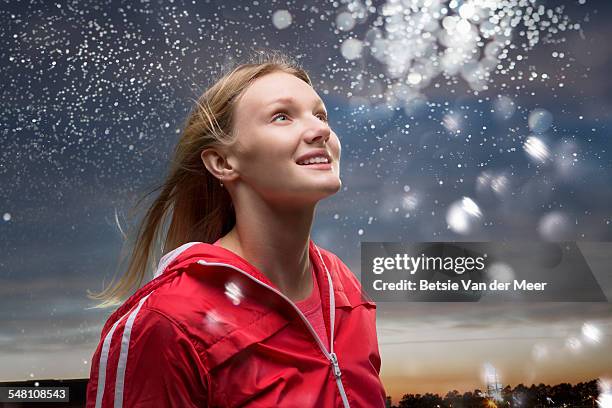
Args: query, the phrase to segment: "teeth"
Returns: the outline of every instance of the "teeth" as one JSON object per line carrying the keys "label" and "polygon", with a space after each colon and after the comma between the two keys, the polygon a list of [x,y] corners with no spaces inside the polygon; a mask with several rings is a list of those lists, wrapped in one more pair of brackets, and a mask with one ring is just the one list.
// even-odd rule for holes
{"label": "teeth", "polygon": [[322,163],[327,163],[329,162],[327,158],[325,157],[316,157],[303,161],[297,163],[303,165],[307,164]]}

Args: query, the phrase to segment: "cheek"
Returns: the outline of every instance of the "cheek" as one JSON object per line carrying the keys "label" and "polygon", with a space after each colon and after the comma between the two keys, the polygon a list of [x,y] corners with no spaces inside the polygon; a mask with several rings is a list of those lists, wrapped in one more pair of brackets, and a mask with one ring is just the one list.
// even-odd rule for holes
{"label": "cheek", "polygon": [[269,140],[261,143],[255,150],[255,153],[252,158],[257,161],[259,165],[272,167],[276,164],[285,165],[287,161],[292,159],[295,151],[294,146],[286,143],[279,143],[278,140]]}
{"label": "cheek", "polygon": [[244,149],[239,156],[241,170],[249,176],[264,177],[279,175],[279,167],[286,167],[287,163],[291,161],[295,151],[295,147],[276,135],[272,134],[264,136],[259,135],[253,137],[244,145]]}
{"label": "cheek", "polygon": [[237,156],[241,162],[252,164],[257,162],[266,157],[270,152],[274,150],[270,143],[269,139],[256,130],[241,132],[237,152]]}

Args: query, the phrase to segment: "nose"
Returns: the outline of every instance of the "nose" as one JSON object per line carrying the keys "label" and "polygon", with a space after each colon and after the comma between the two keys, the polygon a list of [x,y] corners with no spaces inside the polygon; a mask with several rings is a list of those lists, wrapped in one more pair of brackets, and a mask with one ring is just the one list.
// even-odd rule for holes
{"label": "nose", "polygon": [[325,143],[329,139],[331,134],[331,130],[328,124],[320,119],[316,118],[313,118],[313,124],[306,130],[305,134],[305,138],[308,143],[323,142]]}

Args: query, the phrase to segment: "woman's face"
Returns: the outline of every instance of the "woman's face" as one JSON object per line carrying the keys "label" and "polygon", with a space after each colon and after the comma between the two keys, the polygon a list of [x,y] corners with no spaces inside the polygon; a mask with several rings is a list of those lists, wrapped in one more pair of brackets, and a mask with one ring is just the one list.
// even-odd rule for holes
{"label": "woman's face", "polygon": [[[292,205],[316,202],[337,192],[341,187],[341,181],[339,175],[339,162],[341,151],[339,139],[331,129],[327,121],[327,114],[324,104],[312,87],[293,75],[281,72],[275,72],[258,78],[245,90],[237,102],[234,114],[234,129],[236,140],[227,158],[228,162],[236,172],[239,180],[267,201],[285,205]],[[330,164],[304,164],[303,159],[314,153],[316,157],[326,156]]]}

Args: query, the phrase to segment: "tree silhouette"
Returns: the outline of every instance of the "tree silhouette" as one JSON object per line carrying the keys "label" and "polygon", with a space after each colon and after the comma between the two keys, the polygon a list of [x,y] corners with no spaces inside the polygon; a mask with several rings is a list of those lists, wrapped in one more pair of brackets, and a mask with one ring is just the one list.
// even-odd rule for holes
{"label": "tree silhouette", "polygon": [[391,408],[458,408],[505,407],[535,408],[556,407],[567,407],[580,408],[595,407],[599,393],[596,379],[586,382],[581,382],[573,386],[568,383],[563,383],[552,386],[541,383],[537,385],[532,384],[529,388],[523,384],[518,384],[513,388],[508,385],[501,390],[501,401],[495,401],[479,389],[461,394],[456,390],[449,391],[443,398],[436,394],[429,393],[423,394],[404,394],[397,406],[392,404],[391,398],[387,397],[386,407]]}

